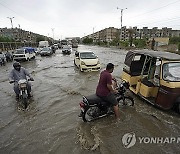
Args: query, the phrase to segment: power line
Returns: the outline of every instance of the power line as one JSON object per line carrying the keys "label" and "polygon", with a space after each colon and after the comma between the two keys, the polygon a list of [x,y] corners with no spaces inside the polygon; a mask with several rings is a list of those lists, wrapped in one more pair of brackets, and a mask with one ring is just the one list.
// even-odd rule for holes
{"label": "power line", "polygon": [[177,18],[166,19],[168,20],[159,21],[153,22],[155,21],[144,23],[137,23],[138,25],[136,26],[139,26],[143,24],[145,25],[148,24],[160,23],[164,23],[171,22],[175,20],[179,20],[180,18],[180,17],[175,17]]}
{"label": "power line", "polygon": [[180,2],[180,0],[173,2],[158,8],[152,10],[138,15],[131,17],[129,19],[141,16],[145,14],[147,14],[155,11],[166,7],[173,4]]}

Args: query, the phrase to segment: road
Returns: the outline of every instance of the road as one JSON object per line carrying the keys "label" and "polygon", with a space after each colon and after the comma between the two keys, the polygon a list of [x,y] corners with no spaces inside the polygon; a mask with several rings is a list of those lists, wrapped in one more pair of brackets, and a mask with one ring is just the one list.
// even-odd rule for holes
{"label": "road", "polygon": [[[167,112],[160,110],[145,102],[131,93],[130,94],[135,100],[135,105],[133,108],[129,107],[120,108],[121,119],[117,122],[113,116],[103,118],[90,123],[84,123],[78,116],[80,111],[79,104],[83,95],[87,95],[95,93],[96,86],[99,78],[99,72],[92,72],[82,73],[73,64],[74,50],[71,55],[62,55],[61,50],[57,50],[55,54],[50,57],[45,57],[37,56],[35,60],[21,63],[23,67],[27,68],[35,80],[32,84],[33,99],[31,99],[28,109],[24,112],[17,104],[15,100],[15,95],[12,88],[8,81],[8,76],[9,72],[12,68],[12,63],[7,63],[7,65],[0,67],[0,154],[6,153],[21,154],[30,154],[34,153],[39,154],[54,153],[61,154],[84,154],[88,153],[99,154],[116,154],[121,153],[125,154],[140,153],[180,153],[180,149],[179,142],[168,142],[161,141],[158,143],[149,143],[151,138],[172,138],[177,141],[177,137],[179,137],[180,127],[180,119],[178,114],[172,111]],[[115,69],[113,74],[119,81],[122,71],[124,58],[127,52],[123,50],[106,48],[93,46],[86,46],[80,45],[77,50],[89,50],[94,51],[99,58],[102,65],[102,71],[108,62],[115,63]],[[122,137],[127,133],[134,134],[137,140],[128,140],[132,147],[125,146],[122,141]],[[146,139],[141,142],[143,138]]]}

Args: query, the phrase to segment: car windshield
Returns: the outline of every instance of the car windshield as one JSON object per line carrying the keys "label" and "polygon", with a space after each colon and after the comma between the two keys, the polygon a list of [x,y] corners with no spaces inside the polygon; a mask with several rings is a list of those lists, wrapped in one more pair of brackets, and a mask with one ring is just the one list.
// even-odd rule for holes
{"label": "car windshield", "polygon": [[24,50],[22,49],[18,49],[20,50],[16,50],[15,54],[24,54]]}
{"label": "car windshield", "polygon": [[42,51],[50,51],[50,48],[43,48]]}
{"label": "car windshield", "polygon": [[180,68],[180,62],[174,62],[172,63],[167,63],[163,65],[163,78],[164,80],[173,81],[180,81],[180,70],[179,72]]}
{"label": "car windshield", "polygon": [[64,46],[63,49],[70,49],[70,47],[68,46]]}
{"label": "car windshield", "polygon": [[81,60],[82,59],[96,59],[96,55],[92,52],[86,52],[84,53],[80,53]]}

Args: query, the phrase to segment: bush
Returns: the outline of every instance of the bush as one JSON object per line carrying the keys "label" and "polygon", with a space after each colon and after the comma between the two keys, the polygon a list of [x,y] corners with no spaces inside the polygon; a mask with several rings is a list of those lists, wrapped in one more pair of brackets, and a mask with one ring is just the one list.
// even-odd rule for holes
{"label": "bush", "polygon": [[119,42],[119,40],[117,39],[112,40],[109,44],[111,46],[117,46]]}
{"label": "bush", "polygon": [[137,39],[133,41],[133,43],[136,47],[140,48],[144,48],[146,45],[146,40],[144,39]]}
{"label": "bush", "polygon": [[180,37],[171,37],[169,40],[169,44],[179,44],[180,42]]}
{"label": "bush", "polygon": [[123,47],[128,47],[129,43],[128,41],[120,41],[120,46]]}

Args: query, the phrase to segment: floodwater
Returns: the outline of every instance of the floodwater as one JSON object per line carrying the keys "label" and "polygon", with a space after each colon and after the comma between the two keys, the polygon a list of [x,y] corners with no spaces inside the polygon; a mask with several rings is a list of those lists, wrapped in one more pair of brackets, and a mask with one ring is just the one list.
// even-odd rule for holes
{"label": "floodwater", "polygon": [[[55,54],[50,57],[45,57],[37,56],[36,59],[28,62],[22,62],[22,66],[28,69],[35,80],[32,84],[32,92],[34,97],[30,101],[29,108],[25,111],[17,104],[12,88],[8,81],[8,74],[12,67],[12,63],[8,63],[4,66],[0,67],[0,154],[10,153],[15,154],[47,154],[72,154],[84,154],[88,153],[97,154],[114,154],[125,153],[129,154],[136,153],[140,154],[147,153],[180,153],[180,137],[180,133],[180,116],[173,111],[166,112],[158,109],[140,99],[131,93],[135,100],[135,107],[120,107],[121,119],[117,122],[113,115],[108,117],[103,118],[90,123],[84,123],[78,116],[80,111],[79,104],[83,95],[94,94],[99,76],[99,72],[92,72],[82,73],[73,64],[74,50],[71,55],[62,55],[61,50],[57,50]],[[122,69],[126,51],[117,49],[113,49],[93,46],[85,46],[81,45],[77,50],[90,50],[95,52],[98,56],[101,62],[103,70],[108,62],[115,63],[115,69],[113,74],[119,81]],[[131,142],[132,147],[123,146],[122,137],[127,133],[133,133],[136,137],[136,142]],[[167,139],[166,142],[162,141],[157,143],[153,142],[149,143],[150,138],[159,138]],[[145,141],[141,143],[139,137],[144,137]],[[167,140],[173,138],[171,142]]]}

